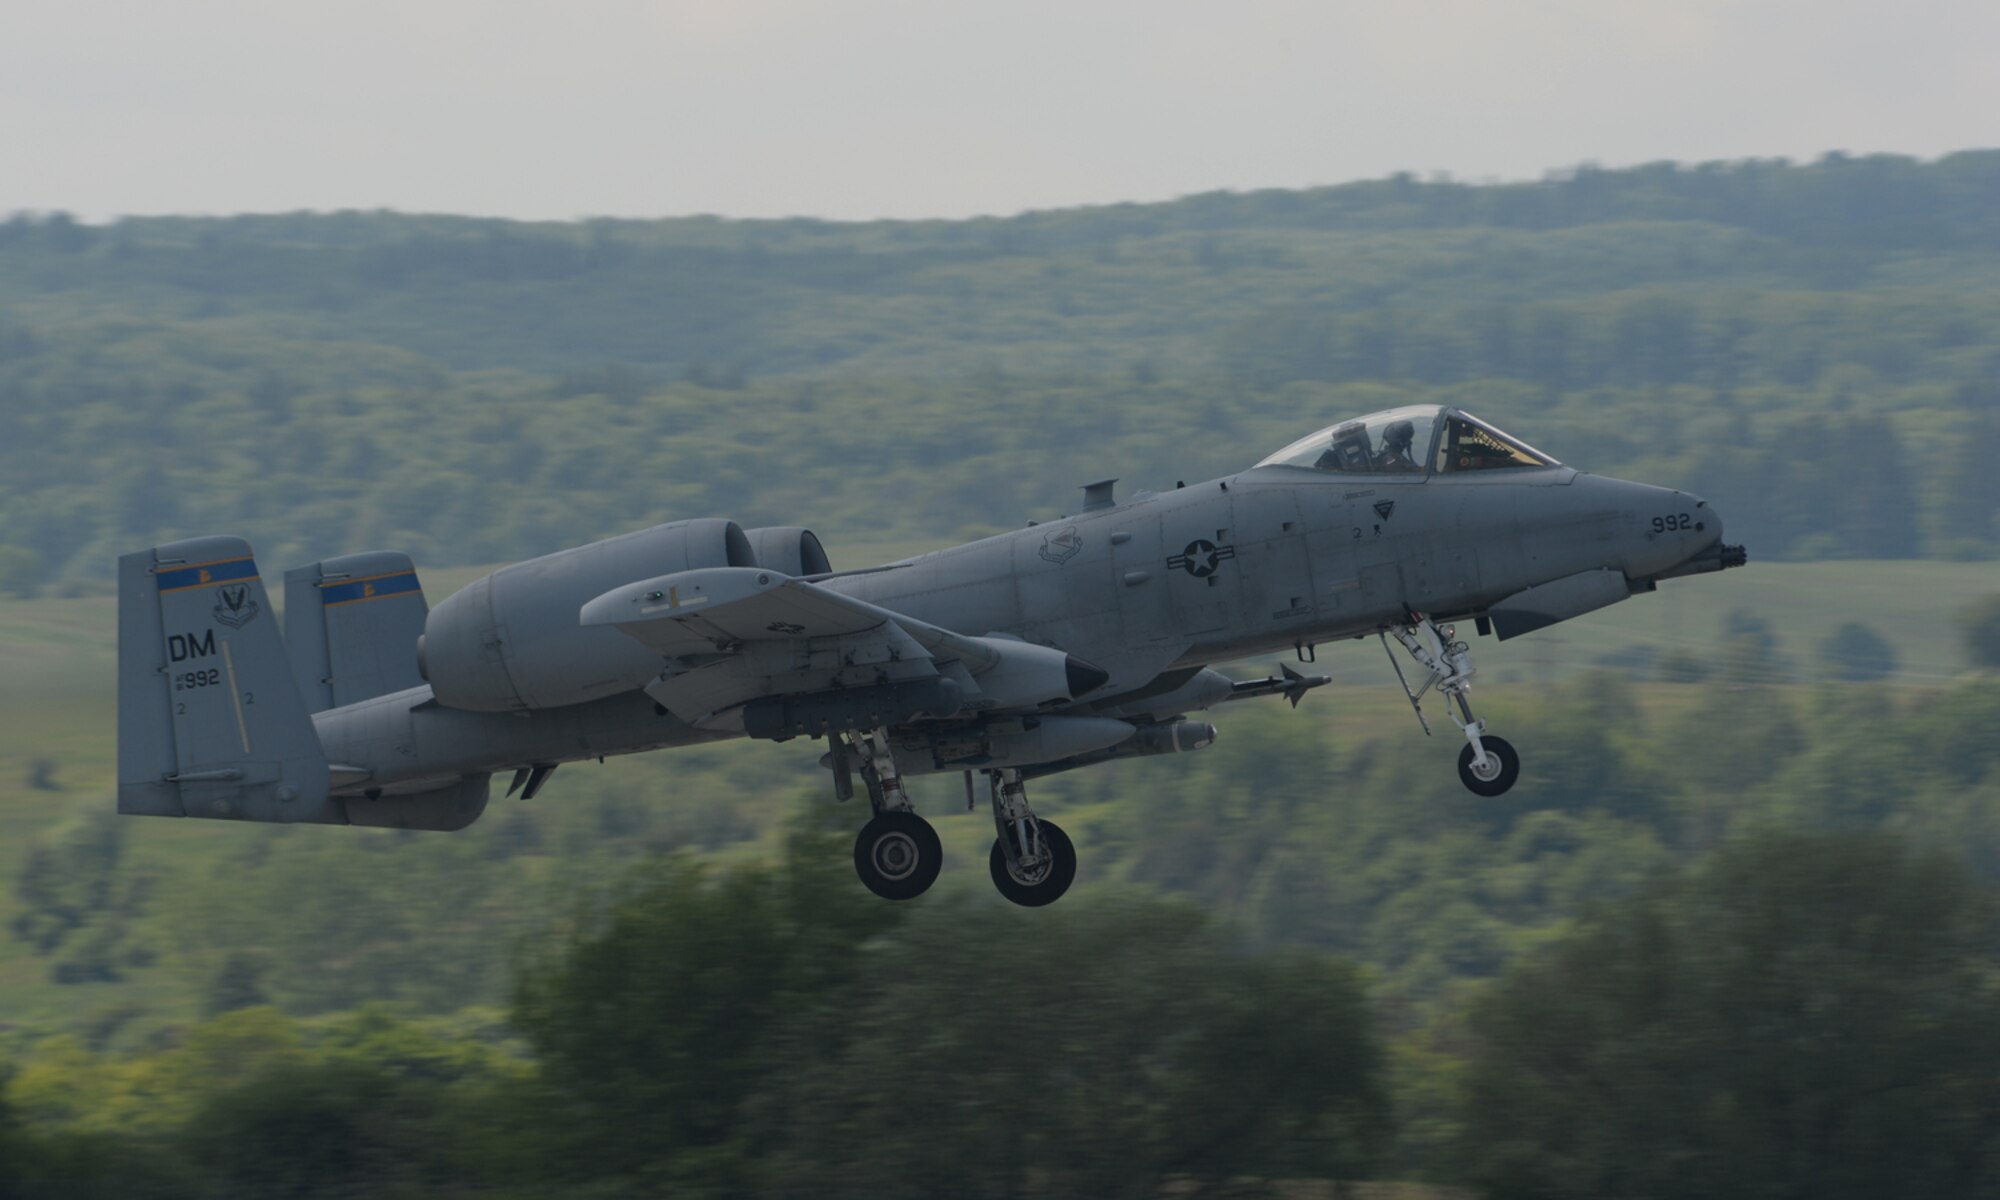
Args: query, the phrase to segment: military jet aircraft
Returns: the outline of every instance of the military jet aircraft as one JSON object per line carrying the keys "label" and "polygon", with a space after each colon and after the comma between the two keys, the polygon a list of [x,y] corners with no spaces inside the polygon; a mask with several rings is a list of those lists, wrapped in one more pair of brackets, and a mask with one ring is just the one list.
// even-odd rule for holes
{"label": "military jet aircraft", "polygon": [[1312,662],[1319,643],[1376,636],[1414,660],[1416,684],[1395,667],[1412,707],[1436,694],[1463,735],[1458,774],[1481,797],[1508,791],[1521,769],[1516,750],[1472,714],[1473,657],[1455,622],[1505,640],[1652,590],[1660,581],[1742,565],[1707,502],[1684,492],[1581,473],[1463,410],[1412,405],[1330,425],[1225,478],[1114,499],[1112,481],[1090,485],[1076,515],[886,565],[836,572],[812,531],[701,518],[667,524],[506,566],[428,609],[409,558],[385,551],[338,557],[286,572],[282,637],[247,542],[220,535],[183,541],[120,557],[119,811],[131,814],[458,830],[482,814],[494,773],[514,772],[508,792],[534,798],[560,763],[728,738],[821,739],[836,798],[850,799],[858,775],[872,810],[854,845],[863,884],[890,900],[921,895],[940,873],[940,839],[913,807],[904,780],[927,773],[962,773],[969,805],[983,774],[996,829],[990,875],[1010,901],[1036,907],[1060,897],[1074,878],[1077,854],[1065,832],[1030,807],[1025,783],[1060,770],[1209,746],[1215,728],[1187,715],[1259,695],[1301,696],[1327,679],[1296,672],[1236,681],[1211,665],[1284,650]]}

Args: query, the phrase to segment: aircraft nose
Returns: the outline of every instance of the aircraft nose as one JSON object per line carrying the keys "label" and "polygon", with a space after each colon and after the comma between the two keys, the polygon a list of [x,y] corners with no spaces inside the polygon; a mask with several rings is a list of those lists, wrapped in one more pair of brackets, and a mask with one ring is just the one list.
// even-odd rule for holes
{"label": "aircraft nose", "polygon": [[1627,574],[1634,579],[1672,577],[1742,566],[1747,558],[1743,547],[1722,544],[1724,526],[1721,516],[1703,497],[1684,491],[1618,480],[1621,520],[1632,533],[1628,546]]}
{"label": "aircraft nose", "polygon": [[1720,543],[1723,521],[1705,499],[1689,492],[1623,480],[1607,480],[1619,524],[1626,532],[1622,540],[1627,557],[1627,573],[1634,579],[1655,576],[1682,566]]}

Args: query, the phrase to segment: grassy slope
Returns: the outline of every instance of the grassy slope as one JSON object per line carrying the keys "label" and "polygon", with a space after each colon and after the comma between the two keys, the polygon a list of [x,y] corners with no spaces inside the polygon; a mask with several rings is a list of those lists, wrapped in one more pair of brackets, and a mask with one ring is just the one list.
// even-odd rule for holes
{"label": "grassy slope", "polygon": [[[1509,644],[1477,643],[1487,685],[1482,694],[1500,718],[1539,681],[1587,668],[1597,656],[1637,642],[1701,652],[1712,645],[1723,614],[1741,606],[1771,618],[1795,663],[1810,671],[1816,642],[1844,620],[1866,621],[1896,644],[1908,682],[1921,685],[1948,677],[1955,667],[1955,612],[1973,598],[2000,590],[2000,573],[1990,565],[1923,562],[1841,562],[1809,564],[1754,564],[1749,570],[1664,584],[1659,592]],[[109,598],[0,602],[0,818],[0,929],[15,911],[14,884],[30,841],[89,807],[108,805],[115,773],[115,608]],[[734,744],[578,768],[551,788],[547,803],[614,792],[713,806],[746,796],[750,820],[768,828],[801,789],[818,785],[812,755],[794,747]],[[1299,717],[1302,726],[1349,743],[1373,736],[1415,737],[1378,648],[1368,645],[1324,646],[1318,666],[1344,685],[1318,692]],[[0,1025],[87,1011],[125,999],[127,984],[58,987],[46,982],[46,962],[0,934]],[[131,857],[208,872],[268,830],[217,822],[136,821],[126,836]],[[952,856],[951,877],[981,881],[990,831],[982,816],[961,816],[956,778],[919,780],[918,799],[935,815]],[[156,1011],[191,1007],[197,982],[189,976],[153,971],[139,985]],[[1118,768],[1129,796],[1172,783],[1173,763],[1148,763]],[[908,544],[846,546],[839,566],[881,561],[922,549]],[[1044,793],[1071,828],[1088,838],[1092,813],[1061,809],[1064,780],[1054,780]],[[32,789],[27,780],[39,760],[52,762],[58,791]],[[429,591],[442,596],[477,572],[433,572]],[[1647,688],[1652,703],[1677,704],[1676,688]],[[306,835],[365,836],[346,831],[307,831]],[[510,809],[497,801],[488,822]]]}

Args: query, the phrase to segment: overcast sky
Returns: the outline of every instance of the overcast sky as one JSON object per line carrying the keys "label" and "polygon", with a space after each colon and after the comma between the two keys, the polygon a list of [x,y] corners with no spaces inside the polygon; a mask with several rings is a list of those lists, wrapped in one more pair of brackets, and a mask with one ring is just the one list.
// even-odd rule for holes
{"label": "overcast sky", "polygon": [[1447,0],[954,2],[950,0],[568,0],[13,0],[0,29],[0,211],[61,208],[86,216],[380,207],[545,218],[690,214],[945,217],[1379,177],[1397,170],[1519,180],[1571,165],[1889,151],[1925,156],[2000,144],[2000,0]]}

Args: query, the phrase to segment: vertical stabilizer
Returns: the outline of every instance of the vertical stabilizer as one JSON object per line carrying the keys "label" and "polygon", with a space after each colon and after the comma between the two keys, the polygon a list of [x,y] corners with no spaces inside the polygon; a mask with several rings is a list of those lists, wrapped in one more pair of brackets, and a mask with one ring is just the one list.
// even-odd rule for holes
{"label": "vertical stabilizer", "polygon": [[347,823],[338,805],[328,801],[329,768],[287,661],[278,627],[247,542],[234,537],[205,537],[122,556],[119,561],[119,811],[123,813],[288,822]]}
{"label": "vertical stabilizer", "polygon": [[311,712],[319,712],[421,685],[415,649],[429,610],[411,560],[399,552],[369,552],[338,557],[286,572],[285,642],[298,686]]}

